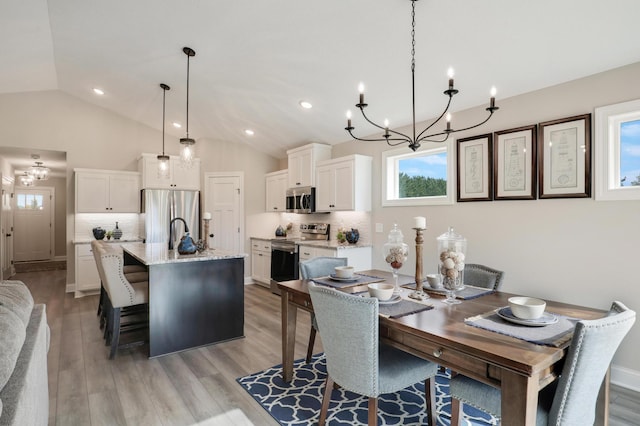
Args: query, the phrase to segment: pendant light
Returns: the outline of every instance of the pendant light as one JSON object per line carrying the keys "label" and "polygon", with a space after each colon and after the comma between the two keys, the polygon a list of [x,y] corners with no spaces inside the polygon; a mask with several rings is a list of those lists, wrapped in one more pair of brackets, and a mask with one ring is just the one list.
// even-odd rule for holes
{"label": "pendant light", "polygon": [[[27,173],[33,180],[48,180],[50,172],[49,168],[45,167],[41,161],[36,161],[34,166],[31,166]],[[38,158],[40,157],[35,155],[31,158]]]}
{"label": "pendant light", "polygon": [[21,186],[28,187],[32,186],[34,185],[34,181],[32,177],[26,172],[24,172],[24,174],[20,176],[20,182]]}
{"label": "pendant light", "polygon": [[189,168],[192,166],[195,152],[194,151],[195,140],[189,137],[189,66],[191,57],[195,56],[195,51],[188,47],[184,47],[183,51],[187,56],[187,86],[186,119],[186,137],[180,139],[181,149],[180,155],[182,164],[185,167]]}
{"label": "pendant light", "polygon": [[170,157],[167,155],[165,155],[165,109],[166,91],[171,89],[167,84],[161,83],[160,86],[163,90],[163,101],[162,124],[162,154],[157,156],[158,164],[158,178],[170,178],[170,167],[169,169]]}

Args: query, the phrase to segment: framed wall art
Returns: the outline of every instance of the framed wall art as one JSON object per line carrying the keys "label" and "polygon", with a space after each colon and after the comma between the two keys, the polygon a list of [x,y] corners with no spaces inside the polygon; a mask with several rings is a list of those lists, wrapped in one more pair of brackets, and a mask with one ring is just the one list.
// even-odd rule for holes
{"label": "framed wall art", "polygon": [[492,149],[493,135],[491,134],[481,135],[457,140],[457,201],[489,201],[493,199],[492,171],[493,167]]}
{"label": "framed wall art", "polygon": [[517,128],[495,132],[493,149],[494,153],[494,200],[523,200],[536,199],[536,143],[537,139],[536,124]]}
{"label": "framed wall art", "polygon": [[591,197],[591,114],[586,114],[540,123],[539,128],[540,143],[539,148],[539,198],[568,198]]}

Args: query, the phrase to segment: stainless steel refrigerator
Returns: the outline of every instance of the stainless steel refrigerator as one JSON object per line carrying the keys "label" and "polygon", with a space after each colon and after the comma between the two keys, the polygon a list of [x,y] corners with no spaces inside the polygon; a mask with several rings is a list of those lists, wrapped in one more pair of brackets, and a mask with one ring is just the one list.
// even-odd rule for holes
{"label": "stainless steel refrigerator", "polygon": [[[144,189],[142,196],[142,215],[145,243],[169,243],[170,227],[171,220],[178,217],[184,219],[194,242],[199,240],[199,191],[156,189]],[[173,237],[174,242],[185,234],[184,224],[179,220],[173,222]]]}

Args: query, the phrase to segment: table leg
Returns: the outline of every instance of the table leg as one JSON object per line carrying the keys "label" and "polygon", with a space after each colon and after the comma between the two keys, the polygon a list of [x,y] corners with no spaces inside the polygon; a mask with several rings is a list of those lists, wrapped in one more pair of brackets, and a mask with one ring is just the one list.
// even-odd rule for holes
{"label": "table leg", "polygon": [[609,416],[610,386],[610,369],[608,369],[600,389],[596,403],[596,413],[595,426],[606,426],[610,423],[608,422]]}
{"label": "table leg", "polygon": [[538,399],[537,378],[523,376],[503,369],[502,373],[501,402],[502,424],[512,426],[524,426],[536,424],[536,414]]}
{"label": "table leg", "polygon": [[296,328],[297,308],[296,306],[288,302],[289,294],[286,290],[282,289],[281,294],[282,349],[282,377],[285,382],[290,382],[292,378],[293,374],[294,353],[295,345]]}

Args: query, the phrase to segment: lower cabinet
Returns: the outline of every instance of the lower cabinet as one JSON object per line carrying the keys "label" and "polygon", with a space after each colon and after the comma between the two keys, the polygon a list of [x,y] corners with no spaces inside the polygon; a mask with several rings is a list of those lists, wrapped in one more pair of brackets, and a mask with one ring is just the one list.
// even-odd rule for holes
{"label": "lower cabinet", "polygon": [[251,256],[251,276],[254,281],[259,284],[270,285],[271,273],[271,243],[268,241],[257,239],[252,239],[251,242],[252,249]]}
{"label": "lower cabinet", "polygon": [[75,280],[76,284],[75,288],[76,292],[100,290],[100,279],[94,257],[92,251],[91,244],[77,244],[75,247]]}
{"label": "lower cabinet", "polygon": [[310,259],[316,257],[347,257],[349,266],[353,266],[355,271],[359,271],[370,270],[372,267],[372,246],[357,246],[323,247],[319,247],[311,245],[299,245],[299,260],[301,261]]}

